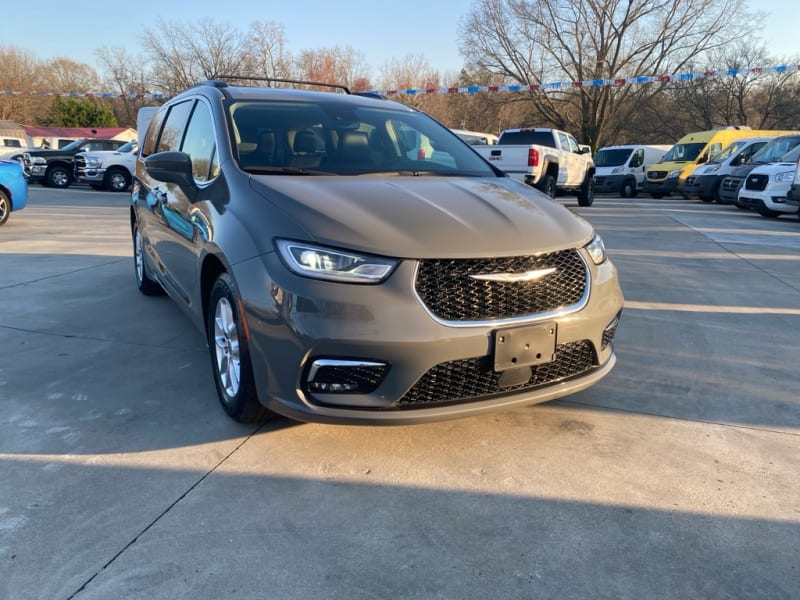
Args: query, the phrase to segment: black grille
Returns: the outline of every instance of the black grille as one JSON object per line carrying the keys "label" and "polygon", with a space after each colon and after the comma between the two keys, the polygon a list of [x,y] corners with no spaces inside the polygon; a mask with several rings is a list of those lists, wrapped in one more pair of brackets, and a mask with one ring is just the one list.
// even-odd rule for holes
{"label": "black grille", "polygon": [[[415,283],[416,291],[429,310],[438,317],[450,321],[477,321],[510,318],[551,311],[578,303],[584,295],[588,278],[586,266],[576,249],[535,256],[490,259],[426,260],[421,262]],[[536,281],[522,282],[505,282],[477,280],[470,276],[506,273],[519,273],[555,267],[556,271]]]}
{"label": "black grille", "polygon": [[745,185],[745,189],[752,190],[764,190],[767,186],[769,179],[768,175],[764,174],[751,174],[747,177]]}
{"label": "black grille", "polygon": [[740,186],[742,182],[741,178],[737,177],[727,177],[722,180],[721,186],[721,190],[731,192],[738,192]]}
{"label": "black grille", "polygon": [[655,171],[648,171],[647,174],[647,178],[650,179],[663,179],[667,177],[667,171],[657,171],[653,170]]}
{"label": "black grille", "polygon": [[351,393],[371,393],[379,386],[388,371],[388,366],[386,365],[364,367],[360,366],[328,365],[320,368],[315,374],[313,382],[306,382],[307,391],[328,391],[321,387],[327,384],[341,384],[349,386],[345,389],[336,391]]}
{"label": "black grille", "polygon": [[497,384],[501,374],[493,370],[490,356],[442,363],[432,368],[394,405],[398,408],[409,408],[487,399],[491,397],[524,390],[529,390],[564,379],[579,375],[592,369],[596,364],[596,358],[592,343],[586,340],[556,346],[555,360],[549,363],[531,367],[531,377],[527,382],[509,387],[501,387]]}

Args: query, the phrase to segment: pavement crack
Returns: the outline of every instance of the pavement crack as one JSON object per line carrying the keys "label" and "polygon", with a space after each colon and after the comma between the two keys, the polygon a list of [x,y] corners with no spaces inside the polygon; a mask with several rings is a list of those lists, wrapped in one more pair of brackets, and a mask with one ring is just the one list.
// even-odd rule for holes
{"label": "pavement crack", "polygon": [[112,557],[96,572],[92,575],[74,592],[65,600],[73,600],[82,592],[100,575],[107,569],[130,548],[137,543],[139,539],[151,529],[168,514],[184,499],[211,475],[214,473],[225,463],[242,447],[265,427],[264,422],[258,426],[212,468],[204,474],[148,524],[140,531]]}

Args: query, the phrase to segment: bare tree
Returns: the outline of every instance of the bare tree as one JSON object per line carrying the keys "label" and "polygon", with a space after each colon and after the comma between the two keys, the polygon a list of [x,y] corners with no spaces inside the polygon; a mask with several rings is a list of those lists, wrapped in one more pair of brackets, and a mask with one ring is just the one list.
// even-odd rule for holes
{"label": "bare tree", "polygon": [[251,42],[250,36],[230,25],[216,22],[210,19],[205,19],[193,24],[184,25],[160,21],[156,29],[145,29],[142,40],[148,57],[153,66],[150,76],[151,85],[154,89],[167,94],[174,94],[202,80],[215,79],[221,76],[246,72],[249,58],[248,48]]}
{"label": "bare tree", "polygon": [[97,91],[99,83],[97,72],[89,65],[77,62],[65,57],[59,57],[46,62],[42,68],[42,75],[43,85],[50,91],[62,93],[82,93]]}
{"label": "bare tree", "polygon": [[301,79],[329,83],[343,84],[356,91],[370,89],[368,71],[363,54],[350,47],[334,47],[309,50],[301,52],[296,62],[297,74]]}
{"label": "bare tree", "polygon": [[42,90],[41,71],[41,64],[31,52],[13,47],[0,46],[0,80],[4,93],[0,95],[0,119],[15,121],[21,123],[32,123],[38,108],[42,100],[31,95],[34,90]]}
{"label": "bare tree", "polygon": [[250,26],[249,33],[250,43],[248,49],[248,55],[247,74],[256,76],[286,79],[293,77],[293,67],[291,54],[287,51],[284,27],[274,22],[262,21],[254,21]]}
{"label": "bare tree", "polygon": [[[567,81],[566,88],[531,93],[530,100],[541,118],[574,131],[583,141],[595,147],[615,138],[641,107],[655,96],[665,84],[633,85],[591,85],[636,76],[678,73],[713,49],[720,48],[754,28],[755,20],[748,20],[742,0],[477,0],[461,23],[461,51],[470,63],[502,76],[512,83],[533,84]],[[573,87],[570,82],[587,82]]]}
{"label": "bare tree", "polygon": [[150,90],[146,79],[147,67],[146,59],[141,56],[136,57],[132,56],[123,48],[112,48],[104,47],[95,51],[99,65],[103,70],[103,84],[106,92],[116,92],[116,97],[107,100],[115,114],[118,122],[129,126],[135,126],[137,113],[140,107],[154,104],[153,100],[148,98]]}

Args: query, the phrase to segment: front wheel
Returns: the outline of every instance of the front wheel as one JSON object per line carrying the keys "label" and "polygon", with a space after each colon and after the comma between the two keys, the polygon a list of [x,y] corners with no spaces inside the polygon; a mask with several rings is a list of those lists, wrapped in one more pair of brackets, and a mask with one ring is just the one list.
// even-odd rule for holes
{"label": "front wheel", "polygon": [[72,175],[66,167],[60,166],[51,167],[46,173],[45,178],[46,183],[49,187],[60,188],[68,188],[72,182]]}
{"label": "front wheel", "polygon": [[769,218],[775,218],[779,217],[782,213],[768,209],[766,207],[758,209],[759,214],[764,217]]}
{"label": "front wheel", "polygon": [[587,174],[577,195],[578,204],[583,207],[587,207],[592,205],[594,200],[594,188],[593,177]]}
{"label": "front wheel", "polygon": [[226,413],[235,420],[242,423],[262,421],[274,414],[260,403],[256,394],[254,378],[246,335],[239,309],[239,304],[233,283],[229,275],[223,272],[216,280],[210,294],[207,317],[207,337],[215,383],[220,401]]}
{"label": "front wheel", "polygon": [[11,206],[10,201],[7,195],[0,189],[0,225],[6,223],[10,215],[11,210]]}
{"label": "front wheel", "polygon": [[146,263],[144,257],[143,240],[137,224],[134,224],[132,231],[134,258],[134,270],[137,287],[142,294],[149,296],[163,295],[164,291],[160,284],[151,278],[148,273]]}
{"label": "front wheel", "polygon": [[620,196],[624,198],[630,198],[635,197],[637,192],[636,187],[636,180],[626,179],[623,183],[620,190]]}
{"label": "front wheel", "polygon": [[112,192],[123,192],[127,190],[131,183],[131,176],[128,171],[122,168],[113,168],[108,170],[104,178],[104,186]]}

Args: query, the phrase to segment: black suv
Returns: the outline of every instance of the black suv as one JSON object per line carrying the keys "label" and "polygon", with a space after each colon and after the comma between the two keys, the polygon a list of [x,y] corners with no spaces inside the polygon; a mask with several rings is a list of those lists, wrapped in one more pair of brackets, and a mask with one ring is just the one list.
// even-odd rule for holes
{"label": "black suv", "polygon": [[63,188],[69,187],[74,179],[73,173],[74,169],[73,161],[76,154],[80,152],[99,151],[113,151],[127,143],[127,140],[105,139],[78,139],[59,149],[51,149],[29,150],[23,154],[22,159],[26,178],[50,187]]}
{"label": "black suv", "polygon": [[217,81],[197,85],[171,99],[152,117],[136,162],[130,217],[137,287],[144,295],[166,292],[206,336],[219,399],[230,417],[245,422],[278,413],[300,420],[336,423],[406,423],[450,418],[554,399],[590,386],[609,373],[616,361],[612,343],[623,301],[615,269],[593,227],[560,204],[497,170],[450,130],[417,109],[370,94],[351,94],[342,86],[336,91],[236,86]]}

